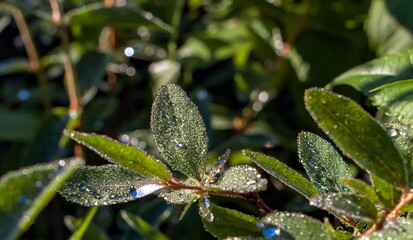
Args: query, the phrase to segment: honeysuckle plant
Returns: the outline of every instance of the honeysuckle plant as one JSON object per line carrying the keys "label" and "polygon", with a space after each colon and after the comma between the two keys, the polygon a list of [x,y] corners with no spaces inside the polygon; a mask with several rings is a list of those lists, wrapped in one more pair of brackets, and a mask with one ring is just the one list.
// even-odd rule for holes
{"label": "honeysuckle plant", "polygon": [[[305,94],[306,108],[319,126],[345,155],[370,174],[371,185],[353,177],[345,161],[331,144],[316,134],[304,131],[298,135],[298,156],[308,176],[303,176],[275,158],[246,149],[242,152],[262,169],[306,197],[311,205],[328,211],[340,220],[352,232],[334,228],[327,219],[324,223],[303,214],[273,211],[265,204],[256,192],[266,190],[267,182],[254,166],[246,165],[224,167],[230,155],[229,149],[212,165],[207,158],[208,140],[202,118],[195,105],[178,85],[170,84],[160,89],[153,103],[151,119],[151,129],[163,161],[158,160],[139,149],[100,135],[65,130],[65,134],[77,142],[91,149],[115,165],[84,166],[77,169],[69,180],[61,186],[59,192],[69,200],[85,206],[105,205],[126,202],[152,194],[157,194],[169,203],[186,205],[181,217],[194,202],[199,202],[198,207],[206,230],[216,237],[223,239],[350,239],[357,237],[364,239],[379,239],[383,236],[397,235],[402,239],[410,239],[411,230],[406,228],[412,221],[403,216],[409,212],[410,202],[413,198],[411,177],[412,141],[409,127],[400,123],[394,123],[383,126],[352,100],[324,89],[314,88],[307,90]],[[218,195],[244,198],[255,202],[265,216],[260,218],[217,206],[210,202],[209,195]],[[177,178],[163,162],[182,174],[184,178]],[[125,220],[130,218],[127,212],[123,212]]]}

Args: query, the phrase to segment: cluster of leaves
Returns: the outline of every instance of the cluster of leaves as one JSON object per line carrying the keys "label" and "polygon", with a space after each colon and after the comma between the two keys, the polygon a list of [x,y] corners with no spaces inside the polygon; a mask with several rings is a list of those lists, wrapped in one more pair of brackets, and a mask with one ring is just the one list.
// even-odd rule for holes
{"label": "cluster of leaves", "polygon": [[[71,238],[109,239],[107,232],[122,231],[122,238],[136,238],[135,231],[146,239],[191,238],[210,238],[203,231],[201,224],[217,238],[241,239],[349,239],[357,235],[367,239],[395,238],[410,239],[411,143],[412,64],[411,60],[413,42],[410,0],[270,1],[159,0],[155,1],[57,1],[23,0],[5,0],[0,3],[0,156],[3,176],[0,180],[0,235],[6,239],[16,239],[34,223],[33,229],[24,237],[43,238],[50,229],[62,238],[63,214],[69,213],[64,222],[75,233]],[[309,131],[316,132],[302,105],[303,90],[311,86],[323,86],[328,83],[327,87],[351,97],[360,96],[342,86],[349,85],[361,92],[378,108],[377,119],[383,123],[400,122],[381,125],[350,100],[322,89],[309,89],[305,94],[305,104],[314,120],[344,154],[369,173],[367,183],[353,178],[341,157],[327,141]],[[89,152],[84,153],[88,166],[78,167],[84,163],[77,159],[50,161],[71,155],[68,138],[61,134],[67,128],[66,135],[97,152],[104,158],[119,165],[89,166],[102,164],[101,160]],[[148,197],[122,207],[120,220],[113,216],[118,207],[92,207],[83,218],[82,209],[57,198],[50,202],[58,188],[66,198],[85,206],[104,205],[125,202],[154,193],[173,205]],[[324,213],[306,205],[305,197],[315,206],[329,211],[346,226],[344,231],[338,222],[324,222],[290,211],[302,211],[320,218]],[[298,169],[294,162],[296,158],[295,137],[303,129],[298,138],[298,156],[308,176],[287,167],[286,162]],[[128,146],[104,136],[74,131],[79,125],[84,132],[98,132],[117,137]],[[148,127],[149,103],[159,90],[153,106],[151,125],[154,141]],[[167,83],[177,83],[187,89],[198,110],[179,87]],[[297,191],[303,198],[284,188],[279,181]],[[291,212],[273,212],[263,201],[273,207]],[[345,71],[375,56],[379,58]],[[241,149],[260,150],[279,159],[254,151]],[[349,161],[350,170],[357,167]],[[260,196],[255,192],[267,189]],[[198,208],[191,207],[198,200]],[[164,163],[176,171],[171,172]]]}

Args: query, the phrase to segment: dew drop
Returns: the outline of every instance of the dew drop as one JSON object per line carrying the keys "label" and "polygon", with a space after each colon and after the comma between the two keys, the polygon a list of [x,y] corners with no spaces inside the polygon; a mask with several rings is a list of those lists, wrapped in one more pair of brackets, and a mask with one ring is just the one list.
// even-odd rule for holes
{"label": "dew drop", "polygon": [[22,197],[19,197],[18,202],[22,203],[26,203],[28,200],[28,198],[24,196],[20,196]]}
{"label": "dew drop", "polygon": [[171,118],[171,121],[176,122],[177,120],[176,116],[173,115]]}
{"label": "dew drop", "polygon": [[267,237],[274,237],[279,235],[280,233],[280,229],[277,227],[268,226],[264,227],[263,231],[263,235]]}
{"label": "dew drop", "polygon": [[134,198],[137,198],[138,195],[137,190],[134,186],[131,186],[130,189],[130,196]]}
{"label": "dew drop", "polygon": [[87,186],[83,185],[80,185],[79,187],[79,191],[80,189],[82,191],[87,189]]}

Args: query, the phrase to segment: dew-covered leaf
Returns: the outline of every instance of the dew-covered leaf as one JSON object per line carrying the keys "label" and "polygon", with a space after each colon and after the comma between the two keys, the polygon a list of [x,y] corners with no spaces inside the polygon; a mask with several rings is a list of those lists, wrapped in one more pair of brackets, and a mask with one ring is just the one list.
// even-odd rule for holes
{"label": "dew-covered leaf", "polygon": [[230,168],[224,172],[222,177],[216,184],[212,184],[206,187],[213,189],[217,189],[225,191],[244,193],[262,191],[266,189],[267,183],[267,179],[261,177],[260,173],[253,167],[246,165],[239,165]]}
{"label": "dew-covered leaf", "polygon": [[402,217],[400,217],[392,221],[389,221],[385,224],[383,229],[375,232],[371,234],[364,236],[363,236],[359,239],[364,240],[384,240],[388,239],[399,240],[413,240],[413,230],[412,226],[413,224],[413,220],[411,219],[406,218]]}
{"label": "dew-covered leaf", "polygon": [[397,186],[401,186],[405,185],[406,181],[405,167],[401,156],[390,137],[382,126],[356,103],[350,99],[340,95],[337,95],[326,90],[313,88],[306,91],[305,96],[305,101],[306,107],[315,121],[346,155],[354,160],[358,165],[390,183]]}
{"label": "dew-covered leaf", "polygon": [[275,177],[288,186],[292,188],[307,198],[310,198],[320,193],[317,188],[301,175],[283,163],[274,158],[265,155],[260,153],[254,152],[248,150],[244,150],[243,153],[255,163],[266,171],[266,172]]}
{"label": "dew-covered leaf", "polygon": [[122,218],[126,221],[128,225],[143,237],[144,239],[149,240],[167,240],[170,239],[157,229],[152,226],[147,222],[139,216],[135,215],[132,214],[124,210],[121,210],[121,214]]}
{"label": "dew-covered leaf", "polygon": [[[272,225],[280,228],[277,235],[282,235],[284,231],[286,232],[296,240],[310,240],[314,239],[333,240],[333,238],[331,234],[326,227],[320,221],[299,213],[279,212],[274,212],[267,215],[263,218],[262,223],[266,224],[270,226]],[[265,227],[264,229],[264,235],[265,233]],[[269,237],[268,235],[265,236]]]}
{"label": "dew-covered leaf", "polygon": [[214,183],[224,172],[224,166],[227,161],[229,158],[230,154],[230,150],[228,148],[225,153],[219,157],[217,162],[216,163],[211,169],[206,176],[205,180],[203,182],[207,184]]}
{"label": "dew-covered leaf", "polygon": [[160,151],[165,160],[175,169],[191,177],[201,180],[206,168],[208,161],[205,157],[208,147],[208,141],[205,127],[200,114],[194,103],[190,100],[182,89],[178,86],[173,84],[169,84],[160,89],[155,99],[152,107],[151,122],[151,128]]}
{"label": "dew-covered leaf", "polygon": [[394,208],[399,202],[401,198],[402,192],[402,190],[384,181],[377,177],[373,174],[370,175],[370,176],[372,184],[377,196],[382,204],[384,205],[387,210],[390,210]]}
{"label": "dew-covered leaf", "polygon": [[78,168],[70,178],[63,184],[58,192],[68,200],[85,206],[104,205],[126,202],[134,200],[152,193],[164,187],[152,179],[149,179],[141,176],[127,168],[120,165],[105,165],[101,166],[86,166]]}
{"label": "dew-covered leaf", "polygon": [[120,164],[136,172],[141,175],[146,176],[151,178],[156,177],[164,181],[168,181],[171,179],[171,175],[167,168],[159,161],[150,156],[143,151],[131,146],[125,145],[108,137],[94,134],[90,134],[72,131],[65,131],[65,134],[77,142],[85,146],[94,151],[107,160],[113,163]]}
{"label": "dew-covered leaf", "polygon": [[328,230],[334,237],[335,240],[350,240],[354,238],[353,234],[342,229],[334,229],[333,225],[330,222],[328,218],[325,218],[324,220],[324,224]]}
{"label": "dew-covered leaf", "polygon": [[312,198],[309,203],[312,205],[334,213],[344,215],[351,218],[361,221],[370,222],[374,222],[377,216],[377,211],[375,205],[367,198],[360,195],[350,194],[343,194],[321,195]]}
{"label": "dew-covered leaf", "polygon": [[[169,192],[164,192],[160,193],[160,197],[164,198],[167,203],[178,204],[188,204],[192,203],[195,199],[199,198],[199,195],[195,194],[194,190],[192,189],[179,189],[177,190],[172,190]],[[183,184],[188,185],[194,186],[199,185],[199,183],[196,179],[190,178],[189,178],[183,182]]]}
{"label": "dew-covered leaf", "polygon": [[262,238],[254,237],[256,238],[252,237],[228,237],[230,238],[225,238],[225,240],[266,240],[266,238]]}
{"label": "dew-covered leaf", "polygon": [[334,85],[340,85],[342,84],[349,85],[360,91],[370,99],[374,105],[385,110],[387,114],[397,117],[398,121],[409,125],[413,125],[413,100],[413,85],[401,85],[389,87],[375,92],[370,92],[371,90],[388,83],[390,83],[401,80],[412,79],[413,77],[413,63],[411,59],[413,55],[413,49],[402,51],[376,59],[351,69],[334,79],[332,83]]}
{"label": "dew-covered leaf", "polygon": [[380,200],[376,193],[374,188],[366,183],[360,180],[356,179],[342,179],[342,181],[359,193],[371,200],[373,202],[380,202]]}
{"label": "dew-covered leaf", "polygon": [[202,221],[206,230],[214,236],[218,238],[237,237],[261,237],[262,235],[260,229],[257,227],[258,219],[252,216],[233,210],[221,207],[211,204],[210,209],[214,217],[214,221],[210,222],[202,218]]}
{"label": "dew-covered leaf", "polygon": [[199,201],[199,213],[202,218],[209,222],[211,222],[214,220],[214,216],[212,212],[211,211],[211,203],[207,194],[202,194]]}
{"label": "dew-covered leaf", "polygon": [[111,26],[117,28],[130,28],[135,29],[143,26],[162,30],[171,31],[172,27],[153,15],[152,13],[128,6],[122,7],[107,7],[102,4],[94,4],[73,10],[67,13],[65,16],[69,25],[76,25],[78,24],[84,27],[100,27]]}
{"label": "dew-covered leaf", "polygon": [[408,181],[407,183],[409,187],[413,187],[413,171],[411,161],[413,158],[413,133],[410,127],[401,123],[394,122],[385,125],[386,128],[396,147],[400,153],[403,159],[406,168],[405,168]]}
{"label": "dew-covered leaf", "polygon": [[69,159],[65,160],[60,160],[44,164],[40,164],[18,170],[9,172],[0,178],[0,236],[4,239],[15,239],[29,228],[43,208],[46,206],[56,193],[56,189],[64,182],[83,161],[76,159]]}
{"label": "dew-covered leaf", "polygon": [[316,135],[308,132],[299,133],[298,140],[298,150],[300,162],[302,163],[312,183],[319,189],[320,193],[352,192],[350,188],[346,184],[342,182],[341,178],[351,178],[352,176],[348,167],[341,157],[330,143]]}

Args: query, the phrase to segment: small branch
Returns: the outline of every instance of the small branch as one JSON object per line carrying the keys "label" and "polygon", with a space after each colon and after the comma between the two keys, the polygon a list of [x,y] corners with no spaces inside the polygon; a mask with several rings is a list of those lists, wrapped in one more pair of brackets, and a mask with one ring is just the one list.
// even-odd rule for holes
{"label": "small branch", "polygon": [[42,67],[40,61],[37,49],[29,30],[26,22],[22,13],[20,9],[16,8],[12,11],[12,15],[16,23],[18,29],[20,33],[26,51],[29,59],[29,67],[31,72],[35,74],[36,78],[42,94],[43,106],[46,113],[49,112],[52,106],[52,103],[49,91]]}
{"label": "small branch", "polygon": [[245,194],[245,198],[253,202],[259,207],[260,211],[261,211],[267,214],[273,212],[273,210],[267,206],[265,202],[262,199],[256,192],[251,192],[253,193],[249,193]]}

